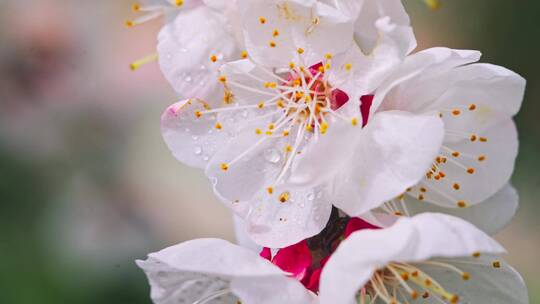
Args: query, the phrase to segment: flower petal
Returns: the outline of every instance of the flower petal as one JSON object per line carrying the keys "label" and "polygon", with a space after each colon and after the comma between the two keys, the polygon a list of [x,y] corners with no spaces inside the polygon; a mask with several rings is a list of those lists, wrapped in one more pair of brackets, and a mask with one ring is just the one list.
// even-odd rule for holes
{"label": "flower petal", "polygon": [[466,220],[490,235],[494,235],[504,228],[510,221],[517,211],[519,198],[516,190],[510,185],[506,185],[501,190],[491,197],[484,201],[478,204],[465,209],[457,208],[445,208],[419,201],[411,196],[405,197],[408,209],[411,215],[414,215],[426,212],[433,212],[444,213],[459,217]]}
{"label": "flower petal", "polygon": [[218,96],[222,90],[218,80],[217,70],[220,64],[211,60],[212,56],[220,60],[227,60],[235,57],[240,58],[240,53],[236,47],[236,41],[226,24],[225,17],[206,6],[202,5],[193,9],[183,10],[173,21],[166,24],[160,32],[157,47],[160,66],[164,75],[181,98],[217,99],[210,97]]}
{"label": "flower petal", "polygon": [[[335,200],[334,205],[352,216],[358,216],[401,194],[407,188],[417,183],[422,178],[437,152],[441,143],[443,131],[443,125],[436,115],[424,115],[416,116],[401,112],[383,112],[376,115],[359,136],[356,143],[353,158],[349,159],[350,163],[337,168],[332,190],[332,196]],[[345,140],[352,141],[353,139],[349,137]]]}
{"label": "flower petal", "polygon": [[181,162],[194,167],[203,168],[207,165],[209,160],[219,147],[229,140],[229,136],[214,130],[216,115],[205,115],[197,118],[196,112],[206,110],[207,104],[197,99],[187,99],[171,105],[163,114],[161,118],[161,123],[162,135],[167,145],[175,157]]}
{"label": "flower petal", "polygon": [[[474,205],[486,200],[508,183],[513,172],[515,160],[518,152],[518,146],[517,131],[512,119],[508,118],[478,135],[478,139],[473,142],[469,139],[454,143],[444,142],[441,155],[446,158],[442,161],[437,163],[437,172],[444,172],[444,177],[439,179],[426,177],[418,186],[412,188],[411,194],[419,195],[419,188],[425,187],[427,192],[423,194],[425,200],[441,206],[457,208]],[[486,141],[480,140],[485,138]]]}
{"label": "flower petal", "polygon": [[[265,192],[258,195],[251,203],[251,210],[246,218],[248,233],[255,242],[263,246],[274,248],[282,248],[296,243],[300,241],[311,237],[323,230],[327,223],[331,213],[332,207],[330,199],[326,196],[327,192],[320,187],[306,187],[299,188],[283,185],[275,188],[271,195]],[[287,196],[287,201],[282,202],[284,196]]]}
{"label": "flower petal", "polygon": [[375,270],[386,265],[390,262],[420,262],[436,257],[444,257],[448,258],[472,256],[475,252],[500,253],[505,251],[498,243],[466,221],[445,214],[421,214],[413,218],[402,218],[389,228],[377,230],[364,230],[354,233],[341,243],[329,260],[322,273],[320,295],[321,303],[354,303],[355,294],[371,277]]}
{"label": "flower petal", "polygon": [[[248,304],[265,303],[272,304],[276,296],[294,303],[307,303],[311,296],[307,290],[297,281],[288,277],[277,267],[259,256],[254,252],[222,240],[214,239],[198,239],[167,248],[159,252],[150,254],[148,260],[136,262],[146,272],[152,287],[152,298],[155,303],[193,303],[214,292],[230,288],[233,294]],[[280,295],[270,296],[268,288],[278,286],[290,292]],[[268,300],[255,301],[257,295],[263,295],[268,296]],[[232,295],[227,295],[225,303],[234,303]]]}
{"label": "flower petal", "polygon": [[[444,286],[450,291],[458,295],[460,303],[492,303],[501,304],[505,303],[528,304],[529,302],[527,289],[521,276],[509,265],[498,257],[488,254],[483,255],[479,258],[473,258],[450,260],[444,260],[445,263],[449,263],[470,275],[469,279],[465,281],[456,273],[440,267],[424,266],[419,266],[422,270],[431,276],[438,282],[444,282]],[[436,303],[441,303],[433,298],[425,303],[435,304]]]}

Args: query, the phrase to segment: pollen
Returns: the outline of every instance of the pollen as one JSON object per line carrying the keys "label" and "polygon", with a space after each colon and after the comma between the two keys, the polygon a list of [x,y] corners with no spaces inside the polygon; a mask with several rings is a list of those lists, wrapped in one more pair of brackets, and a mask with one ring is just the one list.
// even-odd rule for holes
{"label": "pollen", "polygon": [[279,99],[276,104],[279,108],[283,108],[285,107],[284,102],[282,99]]}
{"label": "pollen", "polygon": [[241,53],[241,57],[244,59],[248,58],[248,52],[246,51],[242,51]]}
{"label": "pollen", "polygon": [[275,128],[275,124],[271,123],[268,125],[268,129],[271,130],[273,130]]}
{"label": "pollen", "polygon": [[294,62],[290,62],[289,64],[289,68],[292,69],[296,68],[295,67],[295,63]]}
{"label": "pollen", "polygon": [[291,145],[287,145],[285,149],[285,152],[289,153],[292,152],[293,148]]}
{"label": "pollen", "polygon": [[481,255],[481,253],[480,252],[476,252],[471,255],[475,258],[479,258]]}
{"label": "pollen", "polygon": [[225,163],[222,163],[221,166],[221,170],[226,171],[229,169],[229,165]]}
{"label": "pollen", "polygon": [[289,136],[289,131],[283,131],[282,135],[285,136],[283,137]]}
{"label": "pollen", "polygon": [[215,128],[219,130],[223,129],[222,128],[222,126],[219,122],[215,124]]}
{"label": "pollen", "polygon": [[183,5],[184,4],[184,0],[176,0],[175,3],[177,7],[178,5],[178,7]]}
{"label": "pollen", "polygon": [[419,189],[421,190],[420,191],[424,193],[427,192],[427,189],[423,187]]}
{"label": "pollen", "polygon": [[456,183],[453,184],[453,189],[456,190],[460,190],[461,187],[460,184]]}
{"label": "pollen", "polygon": [[452,114],[455,116],[457,116],[461,114],[461,111],[458,109],[456,109],[452,111]]}
{"label": "pollen", "polygon": [[302,48],[298,48],[297,51],[298,54],[302,54],[306,51]]}
{"label": "pollen", "polygon": [[220,82],[225,83],[227,80],[228,79],[224,76],[221,76],[218,78]]}
{"label": "pollen", "polygon": [[257,135],[261,135],[262,134],[262,130],[258,128],[255,130],[255,132]]}
{"label": "pollen", "polygon": [[466,281],[470,279],[470,274],[466,272],[463,272],[462,275],[462,279]]}
{"label": "pollen", "polygon": [[473,134],[473,135],[470,136],[470,140],[471,142],[475,142],[478,138],[477,136]]}
{"label": "pollen", "polygon": [[273,193],[273,187],[268,187],[267,190],[268,193],[271,194]]}
{"label": "pollen", "polygon": [[492,264],[493,267],[499,269],[497,268],[501,268],[501,262],[499,261],[494,261]]}
{"label": "pollen", "polygon": [[423,201],[425,198],[426,197],[422,194],[421,194],[419,195],[418,196],[418,200]]}
{"label": "pollen", "polygon": [[458,157],[460,156],[460,152],[456,151],[452,153],[452,156],[457,158]]}
{"label": "pollen", "polygon": [[477,106],[474,104],[470,104],[468,108],[471,112],[472,111],[476,110]]}
{"label": "pollen", "polygon": [[357,126],[358,124],[358,119],[356,118],[352,118],[351,122],[353,126]]}
{"label": "pollen", "polygon": [[265,105],[265,103],[264,102],[260,102],[257,106],[259,109],[263,109]]}
{"label": "pollen", "polygon": [[480,137],[480,141],[483,142],[487,142],[488,140],[488,139],[484,137]]}
{"label": "pollen", "polygon": [[269,45],[271,48],[275,48],[277,46],[276,42],[272,41],[271,42],[270,40]]}
{"label": "pollen", "polygon": [[126,20],[125,22],[125,26],[128,28],[130,28],[134,26],[135,24],[134,22],[130,20]]}
{"label": "pollen", "polygon": [[468,174],[474,174],[475,173],[475,169],[471,167],[472,168],[468,168],[467,171]]}
{"label": "pollen", "polygon": [[279,30],[275,29],[272,34],[273,37],[278,37],[280,33],[279,34]]}
{"label": "pollen", "polygon": [[132,5],[132,8],[133,12],[139,12],[141,8],[140,4],[136,3]]}
{"label": "pollen", "polygon": [[414,300],[416,300],[418,297],[418,292],[414,290],[410,293],[411,298]]}
{"label": "pollen", "polygon": [[352,67],[352,64],[348,63],[344,65],[345,70],[347,71],[351,71]]}
{"label": "pollen", "polygon": [[328,123],[325,122],[321,124],[321,134],[326,134],[327,131],[329,126]]}
{"label": "pollen", "polygon": [[196,111],[195,114],[196,117],[199,118],[203,115],[202,114],[200,111]]}
{"label": "pollen", "polygon": [[288,192],[283,192],[279,197],[279,201],[282,203],[284,203],[288,201],[290,197],[290,193]]}
{"label": "pollen", "polygon": [[481,155],[478,157],[478,161],[481,162],[485,161],[486,160],[486,156],[485,155]]}
{"label": "pollen", "polygon": [[262,24],[266,24],[266,20],[267,21],[265,17],[260,17],[259,19],[259,23]]}
{"label": "pollen", "polygon": [[325,53],[325,57],[328,61],[329,60],[333,58],[333,55],[329,53],[327,53],[326,55]]}
{"label": "pollen", "polygon": [[218,59],[216,55],[211,55],[210,59],[212,62],[216,62]]}
{"label": "pollen", "polygon": [[458,201],[457,204],[459,208],[467,208],[468,206],[466,202],[464,201]]}

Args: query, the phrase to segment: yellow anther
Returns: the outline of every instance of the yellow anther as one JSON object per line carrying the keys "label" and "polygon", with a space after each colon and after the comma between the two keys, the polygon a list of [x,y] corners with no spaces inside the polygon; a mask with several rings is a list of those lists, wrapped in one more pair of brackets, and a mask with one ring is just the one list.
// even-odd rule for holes
{"label": "yellow anther", "polygon": [[458,296],[454,294],[455,295],[452,295],[450,299],[450,303],[455,304],[457,304],[459,302],[459,298]]}
{"label": "yellow anther", "polygon": [[212,62],[216,62],[218,59],[219,58],[215,55],[211,55],[210,59]]}
{"label": "yellow anther", "polygon": [[241,57],[244,59],[248,58],[248,52],[246,51],[242,51],[241,53]]}
{"label": "yellow anther", "polygon": [[405,272],[401,274],[401,277],[404,281],[408,281],[409,279],[409,274]]}
{"label": "yellow anther", "polygon": [[439,8],[440,6],[440,1],[438,0],[424,0],[424,1],[429,8],[434,10]]}
{"label": "yellow anther", "polygon": [[265,103],[264,102],[260,102],[257,106],[259,109],[263,109],[265,105]]}
{"label": "yellow anther", "polygon": [[140,67],[152,62],[154,62],[158,60],[158,55],[155,53],[144,57],[130,64],[130,68],[133,72],[134,71],[140,68]]}
{"label": "yellow anther", "polygon": [[285,152],[289,153],[292,152],[293,148],[291,145],[287,145],[285,149]]}
{"label": "yellow anther", "polygon": [[313,131],[313,129],[312,125],[306,125],[305,130],[311,132]]}
{"label": "yellow anther", "polygon": [[333,55],[329,53],[327,53],[326,55],[325,53],[325,58],[329,60],[333,58]]}
{"label": "yellow anther", "polygon": [[321,124],[320,131],[321,129],[321,134],[326,134],[327,131],[329,126],[328,123],[324,122]]}
{"label": "yellow anther", "polygon": [[461,114],[461,111],[458,109],[456,109],[452,111],[452,114],[455,116],[457,116]]}
{"label": "yellow anther", "polygon": [[486,160],[486,156],[485,155],[481,155],[478,157],[478,161],[482,162]]}
{"label": "yellow anther", "polygon": [[270,40],[269,45],[271,48],[275,48],[277,46],[276,42],[272,41],[271,42]]}
{"label": "yellow anther", "polygon": [[282,203],[284,203],[288,201],[290,197],[290,193],[288,192],[283,192],[279,197],[279,201]]}
{"label": "yellow anther", "polygon": [[215,124],[215,128],[219,130],[223,129],[222,128],[222,126],[219,122]]}
{"label": "yellow anther", "polygon": [[301,99],[304,95],[304,93],[302,92],[296,92],[295,96],[297,100],[298,99]]}
{"label": "yellow anther", "polygon": [[275,37],[279,36],[279,30],[275,29],[272,34],[274,38]]}
{"label": "yellow anther", "polygon": [[229,167],[228,164],[224,163],[222,163],[221,166],[221,170],[226,171],[230,168]]}
{"label": "yellow anther", "polygon": [[281,99],[279,99],[276,104],[279,108],[284,108],[284,101]]}
{"label": "yellow anther", "polygon": [[414,300],[416,300],[418,297],[418,292],[414,290],[410,293],[411,298]]}
{"label": "yellow anther", "polygon": [[320,66],[319,65],[318,70],[320,73],[324,73],[325,71],[325,66]]}
{"label": "yellow anther", "polygon": [[225,83],[227,80],[228,79],[224,76],[221,76],[218,78],[220,82]]}
{"label": "yellow anther", "polygon": [[275,128],[275,124],[271,123],[268,125],[268,129],[271,130],[273,130]]}
{"label": "yellow anther", "polygon": [[352,118],[351,122],[353,126],[357,126],[358,124],[358,119],[356,118]]}
{"label": "yellow anther", "polygon": [[271,131],[266,131],[265,134],[269,136],[273,135],[273,132]]}
{"label": "yellow anther", "polygon": [[258,128],[255,130],[255,132],[257,135],[261,135],[262,134],[262,130]]}
{"label": "yellow anther", "polygon": [[225,90],[223,100],[225,104],[231,104],[233,101],[234,96],[231,91],[227,90]]}
{"label": "yellow anther", "polygon": [[496,268],[501,268],[501,262],[499,261],[494,261],[492,264],[493,267]]}
{"label": "yellow anther", "polygon": [[298,48],[297,51],[298,54],[302,54],[306,51],[302,48]]}
{"label": "yellow anther", "polygon": [[471,167],[472,168],[468,168],[467,171],[468,174],[474,174],[475,173],[475,169]]}
{"label": "yellow anther", "polygon": [[344,65],[345,70],[347,71],[351,71],[352,67],[352,64],[348,63]]}
{"label": "yellow anther", "polygon": [[479,252],[475,252],[471,255],[475,258],[479,258],[481,255],[481,253]]}
{"label": "yellow anther", "polygon": [[183,5],[184,4],[184,0],[176,0],[175,3],[176,7],[177,5],[178,7]]}
{"label": "yellow anther", "polygon": [[469,280],[470,278],[470,274],[466,272],[463,272],[462,275],[462,279],[465,280]]}
{"label": "yellow anther", "polygon": [[324,67],[325,67],[325,70],[330,70],[331,66],[331,64],[330,63],[326,63]]}
{"label": "yellow anther", "polygon": [[473,134],[474,135],[471,135],[469,139],[470,139],[471,142],[473,142],[477,140],[479,138],[477,136]]}
{"label": "yellow anther", "polygon": [[488,139],[484,137],[480,137],[479,141],[480,140],[482,142],[487,142],[488,140]]}
{"label": "yellow anther", "polygon": [[453,189],[455,190],[459,190],[461,188],[460,184],[456,183],[453,184]]}
{"label": "yellow anther", "polygon": [[265,24],[266,22],[266,18],[264,17],[259,17],[259,23],[261,24]]}
{"label": "yellow anther", "polygon": [[282,135],[285,136],[283,137],[289,136],[289,131],[283,131]]}
{"label": "yellow anther", "polygon": [[199,118],[203,115],[202,114],[200,111],[196,111],[195,114],[196,117]]}
{"label": "yellow anther", "polygon": [[273,193],[273,187],[268,187],[267,190],[268,193],[271,194]]}
{"label": "yellow anther", "polygon": [[133,12],[139,12],[141,8],[140,4],[136,3],[132,5],[132,8]]}
{"label": "yellow anther", "polygon": [[423,187],[421,189],[420,187],[420,192],[424,193],[427,192],[427,189]]}
{"label": "yellow anther", "polygon": [[128,28],[130,28],[136,25],[135,24],[132,20],[126,20],[125,22],[125,26]]}
{"label": "yellow anther", "polygon": [[464,201],[458,201],[457,204],[459,208],[467,208],[468,206],[466,202]]}
{"label": "yellow anther", "polygon": [[295,67],[295,63],[294,62],[290,62],[289,65],[290,69],[294,69]]}
{"label": "yellow anther", "polygon": [[476,110],[477,106],[474,104],[470,104],[468,108],[471,112],[472,111]]}
{"label": "yellow anther", "polygon": [[418,200],[423,201],[425,198],[426,197],[422,194],[419,194],[418,196]]}

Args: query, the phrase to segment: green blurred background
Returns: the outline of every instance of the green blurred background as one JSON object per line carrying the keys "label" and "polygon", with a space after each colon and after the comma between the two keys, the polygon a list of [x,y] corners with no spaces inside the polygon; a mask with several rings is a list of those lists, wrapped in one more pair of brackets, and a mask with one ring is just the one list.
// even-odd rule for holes
{"label": "green blurred background", "polygon": [[[51,303],[149,303],[147,281],[132,261],[160,248],[188,239],[204,236],[232,238],[232,221],[226,210],[216,202],[202,173],[185,167],[174,160],[162,142],[159,129],[160,112],[176,98],[153,63],[134,73],[127,68],[130,62],[153,52],[159,21],[129,30],[123,27],[123,20],[131,16],[129,1],[36,0],[1,0],[0,9],[0,303],[18,304]],[[521,207],[513,223],[497,237],[510,251],[508,259],[525,277],[531,293],[531,303],[540,303],[540,234],[540,207],[537,202],[540,191],[540,162],[536,158],[540,149],[540,84],[540,1],[529,0],[446,0],[438,11],[429,11],[420,0],[406,0],[421,48],[441,46],[482,50],[484,57],[481,61],[499,64],[517,71],[529,81],[523,109],[517,118],[521,140],[521,151],[513,180],[521,195]]]}

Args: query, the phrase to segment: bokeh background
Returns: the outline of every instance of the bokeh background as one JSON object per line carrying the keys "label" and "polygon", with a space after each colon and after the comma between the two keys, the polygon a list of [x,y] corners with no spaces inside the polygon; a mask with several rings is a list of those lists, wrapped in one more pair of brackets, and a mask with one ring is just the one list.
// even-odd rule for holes
{"label": "bokeh background", "polygon": [[[129,1],[36,0],[0,0],[0,303],[18,304],[53,303],[150,303],[146,279],[132,262],[148,253],[188,239],[205,236],[233,239],[232,222],[229,214],[214,198],[202,172],[185,167],[174,160],[161,140],[159,122],[161,111],[176,99],[154,63],[132,73],[128,67],[130,62],[154,51],[159,21],[127,30],[122,23],[131,15]],[[521,151],[513,180],[521,195],[521,207],[513,223],[496,237],[510,250],[508,259],[524,276],[529,286],[532,303],[540,303],[540,203],[540,161],[537,157],[540,150],[540,2],[535,0],[446,0],[438,11],[429,11],[420,0],[404,0],[410,12],[421,47],[442,46],[483,50],[483,61],[499,64],[517,71],[528,79],[528,89],[523,108],[517,119],[521,140]]]}

